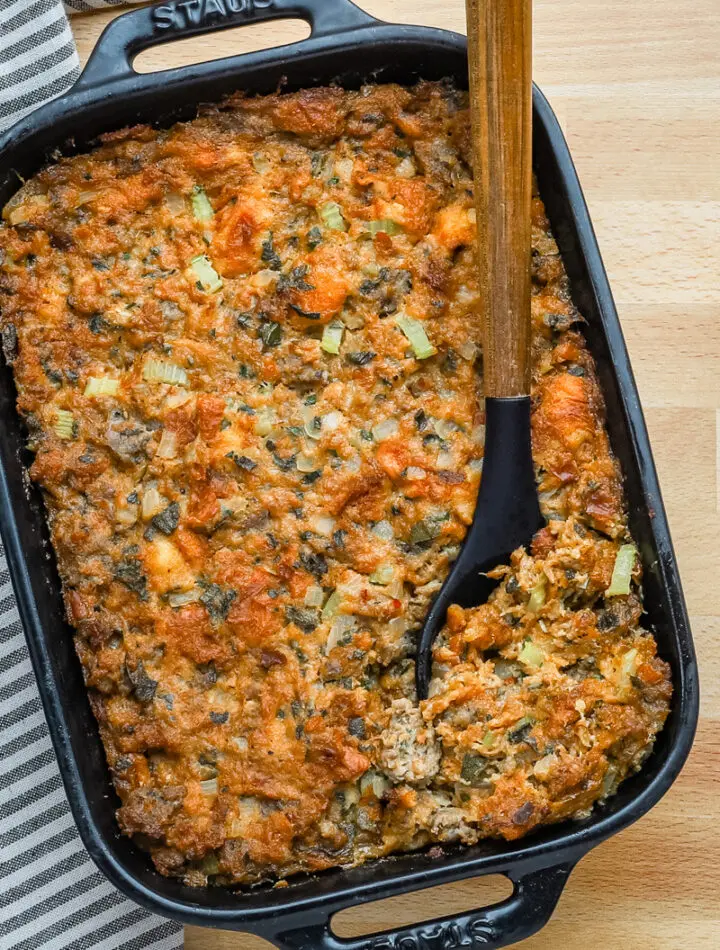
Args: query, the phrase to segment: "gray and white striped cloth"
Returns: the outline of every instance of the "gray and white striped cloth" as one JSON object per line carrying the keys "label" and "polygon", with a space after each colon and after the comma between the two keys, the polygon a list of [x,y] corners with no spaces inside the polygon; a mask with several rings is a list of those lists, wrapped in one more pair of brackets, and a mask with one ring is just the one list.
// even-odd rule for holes
{"label": "gray and white striped cloth", "polygon": [[0,0],[0,132],[47,101],[61,95],[80,75],[80,64],[66,14],[82,13],[141,1],[137,0],[65,0],[64,7],[61,0]]}
{"label": "gray and white striped cloth", "polygon": [[[54,756],[23,635],[3,553],[0,546],[0,950],[176,950],[183,945],[182,929],[177,924],[150,914],[121,895],[101,874],[85,851],[73,823]],[[63,92],[77,79],[81,69],[67,18],[60,0],[0,0],[0,131]],[[117,5],[117,0],[69,0],[68,11],[85,12],[104,6]]]}

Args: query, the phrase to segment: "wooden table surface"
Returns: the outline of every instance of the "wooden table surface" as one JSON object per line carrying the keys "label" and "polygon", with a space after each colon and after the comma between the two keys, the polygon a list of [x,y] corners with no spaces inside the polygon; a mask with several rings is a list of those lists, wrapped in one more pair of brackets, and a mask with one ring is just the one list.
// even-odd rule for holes
{"label": "wooden table surface", "polygon": [[[649,815],[587,856],[575,870],[549,925],[522,945],[524,950],[715,950],[720,944],[720,736],[715,731],[720,713],[720,422],[720,1],[704,0],[535,0],[534,76],[558,113],[579,172],[610,278],[642,398],[680,564],[702,675],[701,716],[695,745],[685,769],[671,791]],[[346,936],[479,906],[504,892],[495,882],[472,881],[355,909],[340,931]],[[293,20],[240,28],[148,51],[141,56],[143,68],[163,68],[300,39],[308,29]],[[432,25],[464,31],[464,0],[359,0],[368,11],[384,19]],[[258,950],[269,945],[254,937],[187,928],[186,950]],[[112,12],[72,18],[83,62]]]}

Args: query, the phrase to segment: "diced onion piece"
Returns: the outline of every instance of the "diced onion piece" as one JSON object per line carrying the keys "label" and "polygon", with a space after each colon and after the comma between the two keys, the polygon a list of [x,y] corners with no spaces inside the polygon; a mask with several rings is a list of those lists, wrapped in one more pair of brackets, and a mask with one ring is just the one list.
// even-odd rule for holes
{"label": "diced onion piece", "polygon": [[359,784],[361,795],[371,790],[378,799],[392,786],[387,778],[381,774],[370,770],[361,777]]}
{"label": "diced onion piece", "polygon": [[406,470],[405,474],[406,480],[415,481],[423,480],[428,476],[424,469],[417,466],[409,466]]}
{"label": "diced onion piece", "polygon": [[409,179],[414,177],[416,173],[415,165],[410,157],[404,157],[395,170],[396,175],[402,178]]}
{"label": "diced onion piece", "polygon": [[167,595],[167,600],[170,605],[175,608],[199,601],[200,595],[200,591],[197,589],[193,589],[183,592],[172,592]]}
{"label": "diced onion piece", "polygon": [[365,325],[365,319],[361,314],[353,312],[347,308],[344,308],[341,315],[343,322],[348,329],[353,330],[357,330],[362,329]]}
{"label": "diced onion piece", "polygon": [[189,382],[188,376],[184,369],[170,362],[151,358],[146,361],[143,368],[143,378],[147,381],[155,381],[175,385],[187,386]]}
{"label": "diced onion piece", "polygon": [[373,426],[372,431],[373,436],[376,442],[381,442],[395,436],[399,430],[399,426],[396,419],[391,418],[383,421]]}
{"label": "diced onion piece", "polygon": [[115,517],[116,523],[123,526],[130,526],[136,523],[138,515],[138,505],[134,504],[127,504],[116,508]]}
{"label": "diced onion piece", "polygon": [[478,474],[482,473],[484,463],[484,459],[473,459],[468,462],[468,468],[473,472]]}
{"label": "diced onion piece", "polygon": [[339,354],[339,349],[342,342],[345,329],[344,324],[334,321],[325,326],[321,342],[321,348],[326,352],[330,354]]}
{"label": "diced onion piece", "polygon": [[355,473],[359,471],[361,467],[361,460],[359,455],[354,455],[347,459],[344,464],[346,471],[350,473]]}
{"label": "diced onion piece", "polygon": [[377,798],[381,798],[390,787],[390,783],[388,779],[379,774],[374,776],[372,783],[373,791]]}
{"label": "diced onion piece", "polygon": [[203,222],[208,222],[212,220],[214,216],[214,212],[203,187],[196,184],[193,188],[191,198],[194,219]]}
{"label": "diced onion piece", "polygon": [[58,437],[64,440],[69,440],[73,438],[74,434],[74,415],[70,410],[58,409],[56,412],[56,419],[53,427],[55,432]]}
{"label": "diced onion piece", "polygon": [[530,639],[525,641],[517,657],[524,665],[532,667],[540,667],[544,663],[545,655],[541,649]]}
{"label": "diced onion piece", "polygon": [[117,394],[121,380],[103,377],[89,377],[84,392],[85,397],[108,395],[113,395]]}
{"label": "diced onion piece", "polygon": [[192,394],[182,390],[174,390],[167,395],[164,401],[164,406],[168,409],[174,409],[183,405],[193,398]]}
{"label": "diced onion piece", "polygon": [[164,428],[156,454],[156,457],[169,459],[176,457],[177,447],[177,436],[175,432],[165,429]]}
{"label": "diced onion piece", "polygon": [[468,341],[458,347],[459,354],[466,360],[470,362],[474,361],[478,352],[478,348],[475,343]]}
{"label": "diced onion piece", "polygon": [[627,652],[621,657],[619,666],[616,676],[617,685],[622,689],[628,689],[631,684],[631,677],[635,675],[638,663],[638,650],[634,648]]}
{"label": "diced onion piece", "polygon": [[376,523],[372,529],[373,533],[380,539],[389,541],[394,539],[394,531],[392,525],[387,520],[383,520]]}
{"label": "diced onion piece", "polygon": [[246,737],[242,736],[231,737],[231,741],[239,751],[247,751],[249,747],[249,743]]}
{"label": "diced onion piece", "polygon": [[312,585],[306,592],[304,600],[304,605],[308,607],[315,608],[322,607],[325,599],[325,595],[323,589],[316,585]]}
{"label": "diced onion piece", "polygon": [[341,179],[345,183],[349,182],[352,176],[354,168],[354,162],[350,157],[345,159],[340,159],[335,161],[334,166],[335,175]]}
{"label": "diced onion piece", "polygon": [[335,519],[328,515],[317,515],[310,519],[310,524],[312,528],[316,533],[329,538],[333,532],[335,524]]}
{"label": "diced onion piece", "polygon": [[209,258],[205,255],[199,255],[190,260],[190,266],[193,272],[194,277],[204,290],[208,292],[217,292],[223,287],[223,281],[215,270]]}
{"label": "diced onion piece", "polygon": [[436,419],[433,424],[435,431],[442,439],[446,440],[450,438],[452,434],[458,431],[458,425],[451,420],[445,419]]}
{"label": "diced onion piece", "polygon": [[143,519],[147,521],[164,508],[166,499],[164,499],[155,486],[148,486],[143,493],[141,512]]}
{"label": "diced onion piece", "polygon": [[266,436],[270,434],[277,420],[275,410],[271,407],[263,407],[258,410],[254,425],[254,433],[260,436]]}
{"label": "diced onion piece", "polygon": [[398,223],[391,219],[379,219],[368,222],[367,227],[367,233],[374,236],[382,232],[391,235],[396,235],[403,232],[403,227]]}
{"label": "diced onion piece", "polygon": [[395,324],[402,332],[406,337],[410,344],[417,359],[426,359],[436,354],[437,350],[432,344],[429,339],[422,323],[414,318],[405,314],[401,314],[395,317]]}
{"label": "diced onion piece", "polygon": [[319,207],[318,212],[325,225],[331,230],[346,231],[347,225],[343,217],[340,206],[335,202],[327,202]]}
{"label": "diced onion piece", "polygon": [[370,583],[386,586],[390,584],[393,581],[395,573],[395,568],[393,564],[389,562],[386,562],[379,565],[369,577]]}
{"label": "diced onion piece", "polygon": [[315,471],[316,467],[316,461],[311,457],[303,453],[299,453],[296,458],[295,461],[298,471],[305,473]]}
{"label": "diced onion piece", "polygon": [[322,610],[322,619],[327,620],[334,616],[339,608],[342,600],[342,594],[336,589],[331,593]]}
{"label": "diced onion piece", "polygon": [[254,281],[262,290],[277,282],[280,276],[279,272],[267,268],[257,272],[254,276]]}
{"label": "diced onion piece", "polygon": [[335,431],[343,421],[344,417],[342,413],[336,410],[333,410],[322,417],[322,429],[328,431]]}
{"label": "diced onion piece", "polygon": [[391,635],[395,637],[401,637],[407,632],[407,622],[405,618],[401,616],[394,618],[387,623],[386,628]]}
{"label": "diced onion piece", "polygon": [[450,452],[442,451],[437,454],[436,465],[439,470],[447,470],[452,469],[454,462],[454,455]]}
{"label": "diced onion piece", "polygon": [[371,770],[369,770],[361,776],[359,783],[359,787],[361,794],[365,794],[365,792],[372,788],[372,780],[375,773]]}
{"label": "diced onion piece", "polygon": [[182,213],[185,209],[185,200],[183,196],[175,192],[170,192],[165,197],[165,203],[169,211],[174,215]]}
{"label": "diced onion piece", "polygon": [[550,754],[544,756],[535,763],[533,767],[533,773],[535,777],[541,781],[546,781],[550,776],[552,769],[555,764],[556,760],[554,755]]}
{"label": "diced onion piece", "polygon": [[395,575],[390,583],[386,587],[386,595],[390,598],[398,600],[402,600],[404,593],[404,583],[401,577]]}
{"label": "diced onion piece", "polygon": [[306,435],[313,440],[317,440],[321,438],[322,421],[321,418],[315,415],[312,407],[308,407],[311,411],[308,418],[306,416],[304,423],[304,430]]}
{"label": "diced onion piece", "polygon": [[270,161],[260,152],[254,152],[252,159],[254,170],[260,174],[265,174],[270,169],[271,165]]}
{"label": "diced onion piece", "polygon": [[606,596],[625,596],[630,594],[630,587],[631,579],[637,553],[633,544],[626,544],[621,546],[617,552],[611,580],[610,584],[606,591]]}
{"label": "diced onion piece", "polygon": [[546,585],[547,579],[544,573],[532,589],[528,604],[528,612],[535,613],[541,609],[545,602],[546,596]]}
{"label": "diced onion piece", "polygon": [[210,796],[217,796],[218,788],[217,778],[205,780],[200,782],[200,787],[203,794]]}

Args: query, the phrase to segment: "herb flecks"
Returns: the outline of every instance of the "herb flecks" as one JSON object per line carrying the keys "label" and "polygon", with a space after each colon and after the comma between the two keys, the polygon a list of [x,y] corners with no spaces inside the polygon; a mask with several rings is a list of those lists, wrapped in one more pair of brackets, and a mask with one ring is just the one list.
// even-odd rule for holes
{"label": "herb flecks", "polygon": [[205,607],[212,620],[218,622],[226,619],[233,603],[237,596],[237,591],[231,588],[224,588],[215,583],[210,583],[206,588],[200,597],[200,601]]}

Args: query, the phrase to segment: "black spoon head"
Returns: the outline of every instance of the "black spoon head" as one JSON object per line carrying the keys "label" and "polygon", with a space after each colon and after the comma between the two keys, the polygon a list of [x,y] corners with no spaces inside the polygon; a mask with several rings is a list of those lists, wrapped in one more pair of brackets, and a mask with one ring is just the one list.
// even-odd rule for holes
{"label": "black spoon head", "polygon": [[530,419],[531,415],[530,396],[486,399],[486,447],[481,485],[473,521],[460,554],[428,614],[420,634],[416,664],[416,685],[419,700],[427,697],[431,677],[432,645],[445,620],[447,609],[453,602],[465,607],[478,606],[487,600],[497,582],[487,577],[486,572],[508,561],[511,553],[519,547],[527,546],[544,523],[539,507],[532,454]]}

